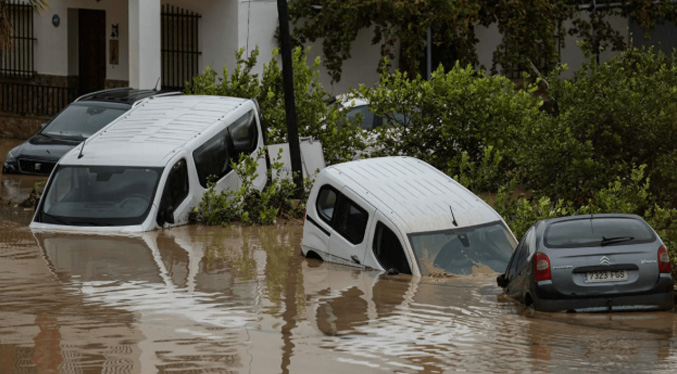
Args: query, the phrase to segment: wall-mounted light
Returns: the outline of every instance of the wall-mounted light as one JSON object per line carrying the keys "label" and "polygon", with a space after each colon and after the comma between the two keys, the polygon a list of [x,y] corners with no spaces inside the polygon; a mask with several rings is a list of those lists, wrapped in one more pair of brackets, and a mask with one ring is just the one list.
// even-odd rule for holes
{"label": "wall-mounted light", "polygon": [[60,17],[56,14],[54,14],[52,18],[52,23],[54,27],[58,27],[60,24]]}

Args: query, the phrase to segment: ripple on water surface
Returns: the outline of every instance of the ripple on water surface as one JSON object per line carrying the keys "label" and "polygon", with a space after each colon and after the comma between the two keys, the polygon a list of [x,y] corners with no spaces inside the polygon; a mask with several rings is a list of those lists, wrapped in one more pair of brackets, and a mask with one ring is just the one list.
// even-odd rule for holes
{"label": "ripple on water surface", "polygon": [[40,371],[145,373],[150,372],[285,372],[302,373],[389,372],[423,373],[460,372],[563,372],[568,371],[671,372],[675,364],[674,314],[670,313],[545,314],[522,308],[502,295],[495,283],[495,273],[437,279],[391,276],[303,259],[299,252],[301,226],[205,228],[191,226],[130,236],[34,233],[13,222],[0,223],[0,372]]}

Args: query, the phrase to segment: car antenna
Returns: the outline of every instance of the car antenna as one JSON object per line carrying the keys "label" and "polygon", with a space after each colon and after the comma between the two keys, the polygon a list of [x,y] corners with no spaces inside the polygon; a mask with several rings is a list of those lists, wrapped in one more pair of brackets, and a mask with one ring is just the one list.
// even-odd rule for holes
{"label": "car antenna", "polygon": [[159,77],[153,90],[157,92],[158,90],[158,86],[160,82],[160,79],[162,78]]}
{"label": "car antenna", "polygon": [[83,141],[81,146],[80,151],[77,158],[79,159],[83,157],[83,153],[84,147],[86,141]]}
{"label": "car antenna", "polygon": [[458,224],[456,220],[455,219],[455,218],[452,207],[451,206],[450,204],[449,208],[450,206],[450,210],[452,217],[452,223],[456,226],[458,226]]}

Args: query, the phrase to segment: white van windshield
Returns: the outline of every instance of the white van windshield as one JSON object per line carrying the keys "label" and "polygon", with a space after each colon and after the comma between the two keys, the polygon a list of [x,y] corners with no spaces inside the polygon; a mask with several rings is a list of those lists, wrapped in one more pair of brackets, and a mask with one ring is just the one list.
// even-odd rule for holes
{"label": "white van windshield", "polygon": [[96,166],[59,166],[55,172],[41,202],[42,207],[37,217],[37,221],[47,223],[86,226],[115,226],[141,224],[145,219],[150,209],[160,177],[162,173],[162,168]]}
{"label": "white van windshield", "polygon": [[501,272],[505,270],[513,251],[517,244],[512,236],[502,222],[498,221],[486,224],[440,231],[409,234],[409,238],[420,268],[421,275],[425,276],[434,273],[470,274],[475,270]]}

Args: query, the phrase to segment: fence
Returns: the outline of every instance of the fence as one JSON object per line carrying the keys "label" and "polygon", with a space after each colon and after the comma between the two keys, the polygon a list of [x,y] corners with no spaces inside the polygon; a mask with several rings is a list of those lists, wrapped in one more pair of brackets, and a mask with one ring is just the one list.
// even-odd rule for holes
{"label": "fence", "polygon": [[0,112],[10,113],[22,115],[53,116],[71,102],[77,98],[78,93],[76,89],[65,87],[43,86],[20,83],[8,83],[0,82]]}
{"label": "fence", "polygon": [[199,14],[180,8],[165,4],[162,8],[161,46],[162,66],[162,89],[183,90],[185,84],[198,74],[199,70],[198,59],[201,53],[198,49],[198,22],[201,17]]}
{"label": "fence", "polygon": [[20,77],[31,76],[35,74],[34,63],[34,45],[36,40],[33,30],[33,7],[17,0],[0,0],[4,3],[6,8],[8,17],[12,25],[12,30],[11,47],[5,50],[0,49],[0,74],[5,76]]}

